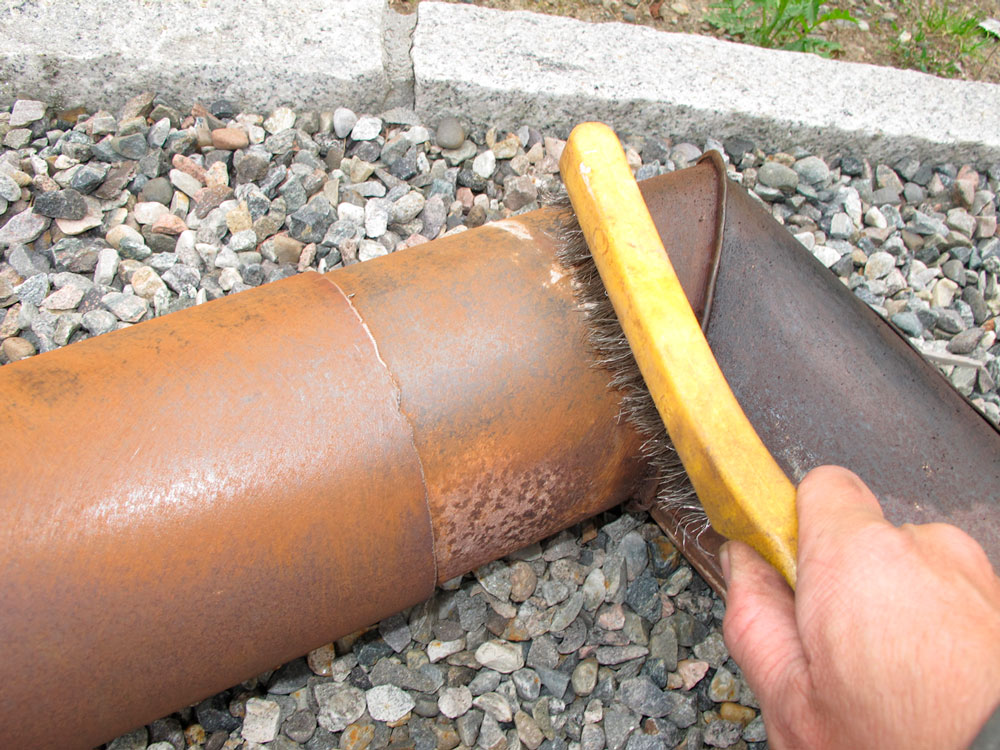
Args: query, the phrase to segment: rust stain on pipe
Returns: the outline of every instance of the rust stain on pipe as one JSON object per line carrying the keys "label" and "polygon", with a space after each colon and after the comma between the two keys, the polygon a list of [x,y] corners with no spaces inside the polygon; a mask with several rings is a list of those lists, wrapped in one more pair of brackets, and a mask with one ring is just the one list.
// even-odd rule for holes
{"label": "rust stain on pipe", "polygon": [[607,375],[589,366],[585,323],[574,308],[569,275],[554,262],[557,224],[553,211],[541,211],[446,238],[379,261],[356,265],[329,275],[350,297],[378,341],[380,351],[401,389],[401,406],[412,425],[427,484],[440,582],[566,527],[626,499],[642,477],[638,440],[632,430],[617,424],[618,398],[607,390]]}

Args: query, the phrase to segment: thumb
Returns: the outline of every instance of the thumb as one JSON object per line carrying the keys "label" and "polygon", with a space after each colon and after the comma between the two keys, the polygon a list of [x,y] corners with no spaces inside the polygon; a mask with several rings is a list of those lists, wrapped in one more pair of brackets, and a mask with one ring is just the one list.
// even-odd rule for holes
{"label": "thumb", "polygon": [[727,586],[726,611],[723,626],[724,638],[731,654],[742,670],[751,688],[762,704],[780,704],[801,693],[793,683],[808,676],[807,666],[797,626],[793,593],[780,574],[748,545],[731,540],[722,547],[721,561]]}

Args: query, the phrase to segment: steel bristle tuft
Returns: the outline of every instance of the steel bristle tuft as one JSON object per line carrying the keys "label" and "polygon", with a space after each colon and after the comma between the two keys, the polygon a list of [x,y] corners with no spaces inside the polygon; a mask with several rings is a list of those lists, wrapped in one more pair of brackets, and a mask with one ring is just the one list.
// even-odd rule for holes
{"label": "steel bristle tuft", "polygon": [[709,522],[672,443],[640,372],[601,279],[567,194],[563,191],[543,196],[542,202],[558,210],[559,226],[556,238],[559,245],[558,260],[571,274],[578,309],[586,316],[589,328],[588,342],[594,353],[594,366],[609,372],[611,376],[609,387],[622,393],[619,417],[632,424],[643,440],[641,451],[652,467],[657,478],[657,486],[654,503],[660,508],[678,512],[680,523],[679,533],[700,547],[700,537],[709,527]]}

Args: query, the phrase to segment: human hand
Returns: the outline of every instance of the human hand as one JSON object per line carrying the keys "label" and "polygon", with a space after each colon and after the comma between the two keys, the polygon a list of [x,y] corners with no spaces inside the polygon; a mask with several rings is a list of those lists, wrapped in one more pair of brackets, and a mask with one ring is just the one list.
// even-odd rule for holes
{"label": "human hand", "polygon": [[944,524],[894,526],[885,520],[876,498],[856,475],[840,467],[821,467],[809,473],[798,486],[797,501],[799,523],[798,580],[794,595],[780,574],[744,543],[727,542],[721,560],[728,589],[724,639],[760,703],[771,747],[823,750],[830,748],[966,748],[1000,701],[1000,582],[981,547],[960,529]]}

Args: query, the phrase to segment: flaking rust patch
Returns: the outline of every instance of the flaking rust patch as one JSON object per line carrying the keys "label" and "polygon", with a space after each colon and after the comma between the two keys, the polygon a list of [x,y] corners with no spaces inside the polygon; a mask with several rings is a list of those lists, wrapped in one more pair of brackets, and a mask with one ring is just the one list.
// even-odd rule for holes
{"label": "flaking rust patch", "polygon": [[489,226],[512,234],[521,240],[529,242],[534,241],[534,236],[528,227],[524,224],[514,219],[506,219],[494,222],[488,225]]}
{"label": "flaking rust patch", "polygon": [[549,288],[557,284],[569,274],[558,264],[553,264],[549,270],[549,281],[543,284],[544,288]]}

